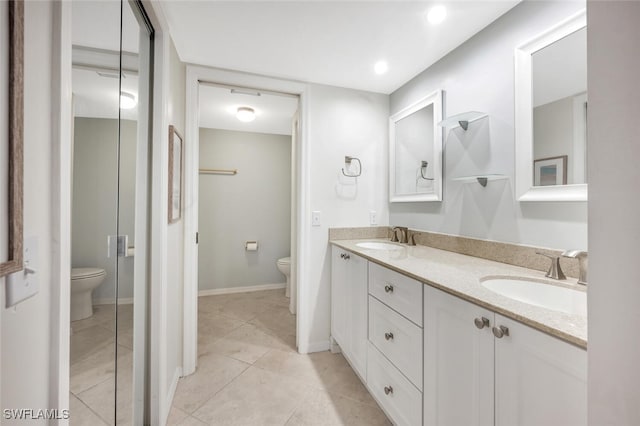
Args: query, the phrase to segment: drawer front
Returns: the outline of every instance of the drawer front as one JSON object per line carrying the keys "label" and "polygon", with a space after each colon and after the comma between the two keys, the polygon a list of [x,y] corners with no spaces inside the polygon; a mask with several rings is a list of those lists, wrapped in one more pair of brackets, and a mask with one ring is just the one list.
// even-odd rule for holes
{"label": "drawer front", "polygon": [[373,345],[369,344],[367,361],[367,386],[374,397],[395,425],[400,426],[406,425],[411,426],[422,425],[422,393],[393,366]]}
{"label": "drawer front", "polygon": [[423,366],[423,330],[373,297],[369,295],[369,341],[409,379],[418,389],[422,390]]}
{"label": "drawer front", "polygon": [[422,326],[422,300],[423,284],[415,280],[402,275],[373,263],[369,261],[369,293],[398,312],[406,317],[417,325]]}

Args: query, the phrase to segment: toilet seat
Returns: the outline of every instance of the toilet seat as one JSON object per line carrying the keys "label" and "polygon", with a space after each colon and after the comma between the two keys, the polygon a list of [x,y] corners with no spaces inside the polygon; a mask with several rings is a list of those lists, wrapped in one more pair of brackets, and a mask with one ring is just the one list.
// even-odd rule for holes
{"label": "toilet seat", "polygon": [[71,271],[71,280],[83,279],[101,276],[106,274],[105,270],[100,268],[73,268]]}

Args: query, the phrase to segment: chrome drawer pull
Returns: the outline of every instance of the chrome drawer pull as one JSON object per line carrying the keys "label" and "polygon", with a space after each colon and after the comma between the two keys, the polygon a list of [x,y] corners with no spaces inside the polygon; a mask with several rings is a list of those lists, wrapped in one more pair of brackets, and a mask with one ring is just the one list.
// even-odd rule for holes
{"label": "chrome drawer pull", "polygon": [[387,284],[389,285],[385,285],[384,289],[386,293],[393,293],[394,289],[393,285]]}
{"label": "chrome drawer pull", "polygon": [[384,389],[385,394],[388,395],[393,394],[393,388],[390,386],[385,386]]}
{"label": "chrome drawer pull", "polygon": [[475,318],[474,321],[475,325],[478,329],[482,329],[485,327],[489,327],[490,325],[490,321],[486,317],[482,317],[480,318]]}
{"label": "chrome drawer pull", "polygon": [[504,336],[509,336],[509,330],[508,328],[504,326],[500,326],[499,328],[495,327],[492,328],[492,331],[495,337],[497,338],[501,338]]}
{"label": "chrome drawer pull", "polygon": [[388,332],[384,334],[386,341],[391,340],[395,339],[394,338],[394,337],[393,333],[389,332]]}

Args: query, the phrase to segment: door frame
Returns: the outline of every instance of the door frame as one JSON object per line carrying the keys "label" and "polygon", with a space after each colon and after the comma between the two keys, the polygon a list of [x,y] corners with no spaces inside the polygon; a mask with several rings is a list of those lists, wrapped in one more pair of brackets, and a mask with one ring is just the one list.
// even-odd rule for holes
{"label": "door frame", "polygon": [[198,228],[199,130],[198,118],[199,81],[294,94],[299,96],[299,120],[300,128],[295,162],[297,173],[295,209],[297,220],[297,251],[298,255],[293,268],[297,285],[297,333],[298,351],[306,354],[309,350],[310,313],[303,301],[307,299],[304,276],[308,268],[307,231],[310,225],[310,212],[309,195],[310,180],[308,152],[307,118],[308,84],[252,74],[193,65],[188,65],[186,76],[185,170],[185,205],[184,218],[185,222],[184,259],[184,330],[183,375],[193,374],[197,365],[198,260],[198,249],[196,241],[196,235]]}

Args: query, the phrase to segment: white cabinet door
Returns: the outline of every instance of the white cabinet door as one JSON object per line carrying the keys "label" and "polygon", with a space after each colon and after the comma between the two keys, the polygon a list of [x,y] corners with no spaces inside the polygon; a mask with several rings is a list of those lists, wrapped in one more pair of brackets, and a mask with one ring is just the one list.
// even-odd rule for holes
{"label": "white cabinet door", "polygon": [[[494,313],[429,286],[425,286],[424,291],[424,425],[433,426],[466,425],[488,426],[494,423],[494,337],[491,331],[493,324]],[[483,324],[483,318],[488,321],[488,325]],[[476,326],[476,319],[481,327]],[[514,426],[519,423],[510,423]]]}
{"label": "white cabinet door", "polygon": [[332,246],[331,283],[331,333],[333,338],[338,344],[343,352],[348,350],[348,345],[350,332],[349,329],[350,321],[348,317],[347,304],[348,287],[347,280],[347,265],[344,259],[345,251],[337,247]]}
{"label": "white cabinet door", "polygon": [[349,253],[346,258],[347,270],[349,293],[347,309],[351,323],[350,346],[350,357],[351,365],[364,381],[366,377],[368,328],[368,275],[367,260],[361,257]]}
{"label": "white cabinet door", "polygon": [[586,351],[570,344],[500,315],[495,314],[496,327],[504,326],[508,328],[509,334],[495,340],[495,370],[496,426],[526,426],[551,425],[574,426],[587,424],[587,356]]}
{"label": "white cabinet door", "polygon": [[364,379],[366,375],[367,351],[367,329],[368,325],[367,308],[367,288],[368,276],[366,259],[334,246],[332,250],[331,316],[331,332],[334,339],[339,345],[344,355],[356,372]]}

